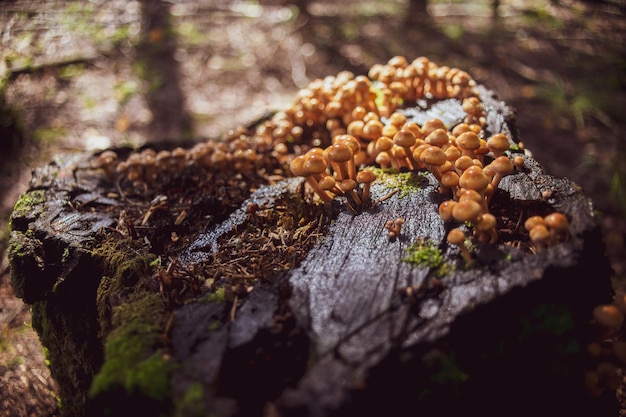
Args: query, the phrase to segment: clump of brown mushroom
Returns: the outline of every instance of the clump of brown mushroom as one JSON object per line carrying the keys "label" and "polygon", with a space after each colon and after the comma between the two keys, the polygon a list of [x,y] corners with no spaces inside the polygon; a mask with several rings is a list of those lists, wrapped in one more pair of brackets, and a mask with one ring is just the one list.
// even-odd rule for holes
{"label": "clump of brown mushroom", "polygon": [[[383,64],[373,65],[366,75],[357,75],[347,70],[315,80],[299,91],[293,104],[267,118],[254,127],[232,129],[223,138],[198,143],[188,150],[180,148],[156,153],[147,150],[131,154],[126,160],[121,160],[111,152],[101,154],[96,165],[112,177],[118,176],[126,184],[159,186],[161,175],[170,175],[191,166],[201,169],[244,174],[266,168],[269,160],[278,170],[264,172],[267,178],[285,176],[285,166],[289,174],[305,177],[308,188],[326,204],[340,197],[354,214],[366,210],[378,203],[372,197],[371,186],[377,177],[370,167],[415,171],[428,171],[438,183],[438,191],[444,200],[438,208],[443,220],[453,228],[466,233],[464,238],[478,244],[492,244],[498,241],[498,220],[490,210],[490,205],[504,176],[518,174],[524,165],[524,160],[510,150],[512,143],[503,132],[486,132],[485,110],[476,89],[476,83],[468,73],[459,69],[438,65],[424,56],[411,61],[402,56],[395,56]],[[401,107],[423,99],[438,100],[457,98],[466,116],[456,126],[447,126],[441,119],[433,118],[420,125],[404,114]],[[567,238],[567,228],[546,225],[528,234],[537,249]]]}
{"label": "clump of brown mushroom", "polygon": [[589,390],[592,395],[600,395],[607,390],[615,391],[619,388],[622,379],[617,369],[626,367],[626,341],[624,329],[626,312],[626,294],[622,291],[617,291],[614,295],[612,302],[598,305],[592,311],[592,324],[596,332],[594,338],[586,349],[593,361],[592,365],[585,375],[585,381]]}
{"label": "clump of brown mushroom", "polygon": [[387,237],[391,240],[392,240],[396,238],[401,234],[401,230],[402,226],[405,222],[403,218],[400,217],[393,220],[389,220],[385,223],[385,227],[388,231]]}
{"label": "clump of brown mushroom", "polygon": [[531,241],[537,250],[542,250],[554,244],[567,238],[569,231],[569,222],[564,214],[560,212],[553,212],[544,217],[537,215],[527,218],[524,224],[525,229],[527,230]]}

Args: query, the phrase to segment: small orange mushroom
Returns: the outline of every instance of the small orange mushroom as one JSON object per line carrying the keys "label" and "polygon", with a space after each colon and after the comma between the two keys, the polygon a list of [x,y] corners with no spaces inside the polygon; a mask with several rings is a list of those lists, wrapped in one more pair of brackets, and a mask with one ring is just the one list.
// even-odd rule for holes
{"label": "small orange mushroom", "polygon": [[447,239],[450,244],[456,245],[460,249],[462,257],[465,259],[466,266],[470,266],[473,262],[472,256],[469,250],[465,244],[466,237],[464,232],[457,228],[453,228],[455,229],[450,230],[447,235]]}
{"label": "small orange mushroom", "polygon": [[550,232],[552,237],[553,242],[563,238],[568,235],[569,227],[569,223],[566,217],[563,213],[558,212],[554,212],[544,217],[544,223]]}
{"label": "small orange mushroom", "polygon": [[368,205],[370,204],[370,184],[375,181],[377,177],[375,173],[370,170],[362,170],[357,173],[357,182],[363,184],[362,199],[363,204]]}
{"label": "small orange mushroom", "polygon": [[510,147],[510,143],[508,139],[505,134],[501,133],[497,133],[487,138],[487,146],[492,153],[495,159],[496,158],[504,154]]}

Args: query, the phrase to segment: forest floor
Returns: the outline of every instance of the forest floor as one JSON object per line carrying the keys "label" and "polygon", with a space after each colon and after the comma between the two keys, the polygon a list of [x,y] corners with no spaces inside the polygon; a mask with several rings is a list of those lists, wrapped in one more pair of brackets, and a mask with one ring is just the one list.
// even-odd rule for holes
{"label": "forest floor", "polygon": [[626,281],[626,157],[624,109],[626,105],[626,4],[622,1],[502,1],[497,19],[493,17],[491,2],[430,2],[426,20],[408,15],[404,1],[309,1],[306,10],[286,1],[187,1],[169,2],[106,0],[89,1],[19,0],[0,3],[0,260],[0,416],[57,416],[56,387],[46,364],[44,351],[30,324],[30,310],[11,290],[7,257],[10,213],[19,195],[27,190],[31,169],[48,163],[56,154],[123,146],[137,147],[164,141],[188,141],[218,138],[229,129],[250,123],[264,114],[286,107],[309,81],[346,70],[365,74],[370,66],[399,54],[411,59],[424,55],[439,65],[462,68],[515,109],[520,137],[549,174],[573,180],[585,190],[598,211],[616,288]]}

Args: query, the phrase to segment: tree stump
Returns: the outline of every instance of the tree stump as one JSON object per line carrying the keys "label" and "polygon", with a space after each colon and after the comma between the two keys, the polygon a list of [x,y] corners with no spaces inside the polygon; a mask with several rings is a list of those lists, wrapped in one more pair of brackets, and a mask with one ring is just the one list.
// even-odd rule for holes
{"label": "tree stump", "polygon": [[[484,135],[502,131],[511,142],[510,155],[522,158],[523,164],[500,182],[489,204],[498,221],[497,243],[473,243],[471,265],[445,237],[452,227],[472,229],[466,222],[454,225],[442,219],[437,208],[446,198],[429,170],[381,169],[371,188],[372,207],[351,211],[347,195],[322,204],[309,190],[304,179],[290,174],[287,161],[312,143],[330,140],[309,124],[298,141],[284,142],[283,151],[254,142],[255,158],[230,159],[226,168],[213,162],[180,163],[172,149],[156,166],[145,163],[140,177],[116,175],[102,153],[62,156],[34,171],[29,191],[20,198],[12,214],[10,254],[12,282],[17,294],[33,307],[33,324],[49,354],[51,370],[59,386],[64,416],[130,414],[183,416],[291,416],[463,414],[500,415],[610,415],[619,409],[613,392],[590,396],[583,375],[594,365],[586,346],[598,336],[590,315],[594,307],[611,299],[610,271],[591,202],[574,182],[545,174],[540,164],[519,146],[513,111],[483,86],[473,89],[485,108]],[[459,97],[417,100],[399,110],[420,125],[439,117],[449,130],[467,117]],[[537,248],[530,242],[523,219],[555,211],[563,212],[569,220],[569,236],[550,246]],[[223,143],[250,140],[275,115],[230,133]],[[131,155],[160,153],[117,149],[117,161],[131,161]],[[386,221],[403,218],[400,232],[388,236]]]}

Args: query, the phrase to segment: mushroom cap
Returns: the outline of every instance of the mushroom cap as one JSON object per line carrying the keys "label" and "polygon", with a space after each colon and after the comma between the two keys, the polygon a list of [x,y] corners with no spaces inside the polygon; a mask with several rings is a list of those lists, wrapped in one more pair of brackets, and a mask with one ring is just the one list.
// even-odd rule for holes
{"label": "mushroom cap", "polygon": [[506,156],[499,156],[492,161],[489,165],[493,171],[501,175],[506,175],[511,174],[514,170],[513,164],[510,159]]}
{"label": "mushroom cap", "polygon": [[380,165],[385,166],[391,163],[391,161],[389,153],[385,151],[379,152],[375,159],[375,162]]}
{"label": "mushroom cap", "polygon": [[537,225],[539,224],[544,225],[544,218],[541,216],[537,215],[529,217],[525,220],[524,226],[527,231],[529,231]]}
{"label": "mushroom cap", "polygon": [[322,148],[318,147],[314,147],[310,149],[304,154],[305,158],[306,158],[312,155],[319,155],[323,156],[324,155],[324,151]]}
{"label": "mushroom cap", "polygon": [[405,57],[400,55],[396,55],[396,56],[391,57],[387,62],[388,65],[399,68],[404,68],[408,65],[408,61]]}
{"label": "mushroom cap", "polygon": [[623,325],[624,317],[617,307],[611,304],[607,304],[605,305],[599,305],[594,308],[593,312],[593,316],[596,321],[606,327],[614,329],[618,329]]}
{"label": "mushroom cap", "polygon": [[483,232],[487,231],[494,230],[497,224],[496,218],[493,214],[489,213],[482,213],[477,219],[475,226],[476,229]]}
{"label": "mushroom cap", "polygon": [[462,122],[455,126],[452,130],[452,134],[457,137],[461,134],[465,132],[471,131],[470,125],[466,123]]}
{"label": "mushroom cap", "polygon": [[480,145],[479,148],[474,151],[476,155],[485,155],[489,153],[490,151],[487,145],[487,141],[481,138],[478,140],[480,141]]}
{"label": "mushroom cap", "polygon": [[454,163],[455,168],[456,168],[461,171],[464,171],[470,167],[474,166],[474,163],[472,158],[466,155],[464,155],[457,158]]}
{"label": "mushroom cap", "polygon": [[393,140],[394,144],[403,147],[408,148],[412,146],[416,143],[416,138],[415,134],[411,131],[407,129],[402,128],[394,135]]}
{"label": "mushroom cap", "polygon": [[459,182],[459,175],[454,171],[448,171],[444,173],[443,173],[440,181],[442,186],[447,187],[454,187],[458,186]]}
{"label": "mushroom cap", "polygon": [[325,172],[327,168],[327,164],[323,156],[318,155],[314,154],[305,159],[302,168],[305,175],[318,174]]}
{"label": "mushroom cap", "polygon": [[488,177],[486,176],[481,168],[477,166],[471,166],[465,170],[459,179],[459,185],[463,188],[477,190],[484,190],[490,182]]}
{"label": "mushroom cap", "polygon": [[368,77],[364,75],[359,75],[354,78],[355,84],[356,89],[359,91],[369,91],[369,88],[371,83]]}
{"label": "mushroom cap", "polygon": [[362,120],[352,120],[348,125],[346,129],[348,134],[356,136],[362,136],[365,124]]}
{"label": "mushroom cap", "polygon": [[458,194],[458,201],[463,201],[470,200],[474,201],[478,203],[482,203],[484,198],[478,191],[470,189],[461,189],[459,193]]}
{"label": "mushroom cap", "polygon": [[407,119],[406,115],[403,114],[398,112],[394,112],[389,116],[389,120],[390,124],[394,125],[398,128],[402,127],[405,123],[406,123]]}
{"label": "mushroom cap", "polygon": [[445,152],[448,160],[453,163],[454,162],[460,157],[461,157],[461,153],[459,149],[455,146],[449,146],[445,148]]}
{"label": "mushroom cap", "polygon": [[364,124],[362,131],[363,138],[370,140],[374,140],[382,135],[383,125],[379,120],[370,120]]}
{"label": "mushroom cap", "polygon": [[422,151],[419,157],[420,161],[428,165],[438,166],[442,165],[447,161],[447,157],[444,151],[440,148],[436,146],[430,145]]}
{"label": "mushroom cap", "polygon": [[447,237],[448,242],[449,242],[455,245],[462,245],[464,242],[466,237],[464,232],[457,228],[454,228],[448,232]]}
{"label": "mushroom cap", "polygon": [[[453,170],[454,166],[450,161],[446,159],[446,161],[438,168],[440,173],[444,173]],[[447,154],[446,157],[447,159]]]}
{"label": "mushroom cap", "polygon": [[333,139],[333,143],[341,143],[349,146],[354,155],[355,154],[358,153],[361,148],[361,145],[359,141],[355,136],[348,134],[342,134],[334,137]]}
{"label": "mushroom cap", "polygon": [[422,130],[418,124],[412,121],[408,121],[403,124],[402,127],[404,129],[410,130],[418,139],[424,137],[423,131]]}
{"label": "mushroom cap", "polygon": [[456,201],[452,200],[446,200],[440,204],[438,209],[439,211],[440,217],[441,217],[443,221],[448,221],[452,219],[453,218],[452,213],[453,208],[457,203]]}
{"label": "mushroom cap", "polygon": [[362,170],[357,173],[357,174],[356,178],[358,183],[364,183],[368,184],[371,183],[376,180],[377,176],[376,175],[373,171],[369,170]]}
{"label": "mushroom cap", "polygon": [[351,116],[353,120],[363,120],[364,117],[367,112],[367,111],[364,107],[360,106],[356,106],[351,112]]}
{"label": "mushroom cap", "polygon": [[381,136],[377,139],[376,140],[375,145],[375,149],[379,152],[386,151],[390,150],[393,146],[394,144],[392,139],[386,136]]}
{"label": "mushroom cap", "polygon": [[549,232],[545,225],[541,224],[537,224],[530,230],[529,234],[531,241],[535,244],[542,244],[548,241],[551,237]]}
{"label": "mushroom cap", "polygon": [[402,147],[398,145],[394,145],[391,150],[391,155],[396,159],[401,161],[402,160],[407,157],[407,153],[404,147]]}
{"label": "mushroom cap", "polygon": [[[140,154],[136,153],[132,153],[127,159],[126,162],[128,166],[129,167],[142,165],[142,158]],[[169,150],[164,152],[168,152],[168,156],[169,154]]]}
{"label": "mushroom cap", "polygon": [[345,192],[350,191],[355,189],[357,185],[356,181],[355,181],[351,179],[344,179],[339,185],[340,189]]}
{"label": "mushroom cap", "polygon": [[471,200],[463,200],[465,201],[460,201],[454,206],[452,210],[452,214],[455,219],[460,222],[470,221],[471,222],[475,220],[482,212],[482,208],[480,204],[475,201]]}
{"label": "mushroom cap", "polygon": [[440,128],[433,131],[425,138],[425,142],[431,145],[441,147],[449,143],[449,138],[448,134],[446,130]]}
{"label": "mushroom cap", "polygon": [[298,155],[300,156],[295,157],[290,164],[290,169],[293,175],[300,176],[304,176],[305,172],[303,166],[305,161],[305,157],[302,155]]}
{"label": "mushroom cap", "polygon": [[463,100],[462,105],[463,110],[467,113],[471,115],[475,115],[483,111],[483,107],[481,102],[478,97],[473,96],[467,98]]}
{"label": "mushroom cap", "polygon": [[427,120],[424,124],[423,124],[421,128],[424,135],[427,136],[435,130],[438,129],[446,129],[446,127],[444,123],[441,119],[435,118]]}
{"label": "mushroom cap", "polygon": [[329,175],[327,175],[320,179],[319,184],[320,188],[324,190],[329,190],[333,188],[336,184],[336,182],[333,176]]}
{"label": "mushroom cap", "polygon": [[470,150],[474,151],[480,148],[481,144],[480,139],[477,134],[472,131],[468,131],[463,133],[462,133],[457,137],[456,142],[457,146],[463,149]]}
{"label": "mushroom cap", "polygon": [[558,212],[554,212],[544,217],[544,222],[545,226],[549,228],[558,232],[563,232],[567,231],[569,227],[569,223],[566,217],[563,213]]}
{"label": "mushroom cap", "polygon": [[353,152],[351,147],[344,143],[340,142],[338,143],[333,143],[330,147],[326,148],[325,152],[328,157],[331,161],[340,163],[349,161],[353,156]]}
{"label": "mushroom cap", "polygon": [[501,133],[496,133],[487,139],[487,146],[489,149],[491,151],[499,154],[509,149],[510,145],[509,141],[505,134]]}
{"label": "mushroom cap", "polygon": [[413,151],[413,156],[415,160],[420,160],[421,154],[423,151],[431,146],[424,142],[424,143],[419,144]]}
{"label": "mushroom cap", "polygon": [[104,150],[97,158],[98,162],[103,163],[109,163],[115,161],[118,157],[117,153],[111,150]]}
{"label": "mushroom cap", "polygon": [[383,126],[381,133],[382,136],[386,136],[390,138],[391,138],[396,134],[399,129],[400,128],[392,124],[388,124]]}
{"label": "mushroom cap", "polygon": [[171,155],[175,158],[185,158],[187,154],[187,152],[184,148],[180,147],[175,147],[177,148],[173,149]]}

